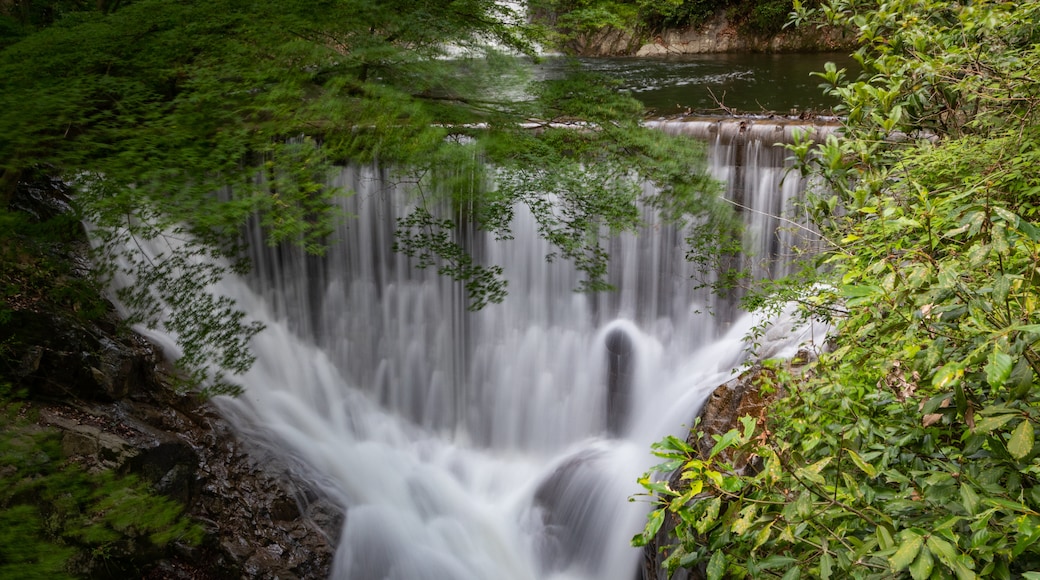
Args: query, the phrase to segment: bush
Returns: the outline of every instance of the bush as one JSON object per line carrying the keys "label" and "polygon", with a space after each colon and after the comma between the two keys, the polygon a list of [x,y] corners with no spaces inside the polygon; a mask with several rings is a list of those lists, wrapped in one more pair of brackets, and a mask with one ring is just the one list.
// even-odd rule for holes
{"label": "bush", "polygon": [[[823,316],[839,306],[843,311],[833,352],[820,358],[810,379],[785,384],[788,395],[773,409],[769,421],[726,436],[719,445],[759,457],[762,469],[754,473],[738,473],[723,462],[696,457],[681,447],[662,445],[658,451],[679,465],[696,494],[651,483],[662,504],[655,518],[671,513],[679,521],[669,566],[706,565],[709,578],[812,575],[824,578],[1040,578],[1040,454],[1034,433],[1040,418],[1040,391],[1035,387],[1040,364],[1040,227],[1034,225],[1040,194],[1035,168],[1040,160],[1040,82],[1034,78],[1040,58],[1040,5],[982,1],[964,5],[926,0],[899,0],[882,4],[834,0],[811,12],[801,6],[796,20],[856,27],[864,75],[851,81],[832,65],[820,74],[829,90],[844,101],[844,139],[831,138],[811,155],[807,142],[791,146],[804,170],[824,178],[829,188],[807,194],[806,206],[831,246],[818,260],[819,279],[835,290],[826,310],[808,303],[809,312]],[[654,519],[637,541],[645,541],[656,526]]]}

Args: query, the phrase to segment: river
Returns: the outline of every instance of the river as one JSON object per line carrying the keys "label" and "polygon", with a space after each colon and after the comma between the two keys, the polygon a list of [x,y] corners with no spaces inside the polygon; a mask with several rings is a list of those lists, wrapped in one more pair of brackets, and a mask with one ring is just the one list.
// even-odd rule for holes
{"label": "river", "polygon": [[[738,54],[706,54],[675,56],[663,58],[585,58],[576,60],[584,70],[601,74],[617,81],[656,115],[669,116],[693,111],[725,114],[727,110],[747,114],[770,112],[787,114],[811,111],[828,115],[837,100],[824,94],[819,86],[822,80],[810,73],[824,70],[825,63],[832,62],[855,73],[859,68],[856,62],[845,53],[793,54],[742,53]],[[540,74],[551,77],[566,73],[570,59],[547,57],[538,67]]]}

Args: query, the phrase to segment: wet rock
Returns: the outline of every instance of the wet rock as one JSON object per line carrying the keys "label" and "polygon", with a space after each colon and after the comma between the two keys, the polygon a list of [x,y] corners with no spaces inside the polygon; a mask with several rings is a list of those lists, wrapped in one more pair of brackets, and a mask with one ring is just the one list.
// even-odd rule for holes
{"label": "wet rock", "polygon": [[[60,430],[63,453],[89,470],[111,469],[133,474],[151,483],[156,491],[184,503],[188,514],[204,525],[208,536],[201,546],[174,545],[170,550],[149,552],[139,543],[115,544],[106,556],[113,569],[126,570],[131,566],[151,578],[238,578],[261,579],[323,578],[329,575],[336,539],[342,524],[342,508],[312,489],[297,484],[297,469],[251,448],[241,441],[210,405],[165,391],[160,401],[79,402],[75,405],[50,402],[35,402],[42,424]],[[82,561],[77,566],[89,573],[90,562]]]}
{"label": "wet rock", "polygon": [[[207,404],[196,404],[185,398],[182,402],[190,412],[150,409],[140,413],[183,434],[198,460],[193,470],[187,471],[183,462],[185,450],[176,448],[156,449],[155,473],[165,472],[175,491],[186,484],[191,491],[191,513],[209,524],[211,538],[204,547],[215,556],[213,569],[234,577],[263,579],[320,578],[328,576],[344,510],[310,488],[296,483],[300,478],[295,467],[281,462],[240,440],[228,424]],[[176,478],[172,475],[177,468],[183,470]],[[316,507],[322,502],[326,508]]]}
{"label": "wet rock", "polygon": [[605,339],[605,347],[608,361],[607,410],[607,421],[608,433],[612,436],[619,436],[625,432],[628,421],[627,413],[631,406],[632,377],[635,365],[633,345],[631,338],[624,330],[617,328],[608,333]]}
{"label": "wet rock", "polygon": [[[745,416],[750,416],[761,422],[765,421],[765,414],[768,406],[780,396],[780,389],[775,386],[776,370],[756,365],[737,377],[716,388],[709,397],[701,410],[699,430],[703,432],[703,436],[698,438],[694,431],[689,434],[687,442],[698,449],[702,457],[707,457],[715,443],[712,435],[721,435],[732,429],[741,427],[739,419]],[[747,466],[746,460],[726,455],[725,460],[739,470]]]}
{"label": "wet rock", "polygon": [[[89,326],[73,316],[60,313],[23,310],[13,312],[8,320],[0,326],[0,342],[7,342],[12,352],[9,358],[21,361],[11,372],[12,377],[34,397],[61,400],[72,398],[90,400],[115,401],[127,397],[135,389],[147,391],[155,388],[154,369],[158,363],[158,356],[154,349],[139,336],[106,337],[102,328]],[[115,328],[116,323],[109,319],[108,324]]]}
{"label": "wet rock", "polygon": [[538,508],[543,532],[539,546],[540,560],[546,564],[543,572],[547,575],[565,570],[579,569],[591,574],[597,573],[600,561],[600,549],[605,544],[609,523],[606,518],[600,517],[601,509],[596,500],[599,495],[595,492],[602,489],[607,480],[600,470],[599,464],[603,456],[602,450],[587,449],[565,460],[539,484],[535,492],[534,505]]}

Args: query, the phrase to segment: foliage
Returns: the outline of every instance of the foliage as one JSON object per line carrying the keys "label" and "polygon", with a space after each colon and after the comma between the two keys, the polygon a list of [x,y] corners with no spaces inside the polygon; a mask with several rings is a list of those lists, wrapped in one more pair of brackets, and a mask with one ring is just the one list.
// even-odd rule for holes
{"label": "foliage", "polygon": [[556,34],[555,43],[564,47],[581,47],[598,34],[610,29],[622,31],[638,38],[661,32],[668,28],[688,28],[700,26],[717,14],[724,13],[747,32],[771,34],[781,32],[794,5],[792,0],[536,0],[530,3],[537,17],[551,26]]}
{"label": "foliage", "polygon": [[[506,285],[496,265],[479,264],[464,245],[464,219],[507,239],[511,206],[529,205],[559,257],[575,260],[588,277],[584,289],[601,289],[606,257],[600,242],[611,230],[635,228],[645,179],[661,188],[652,202],[679,219],[681,208],[720,214],[699,190],[712,188],[700,175],[701,148],[691,141],[665,137],[638,125],[642,110],[633,98],[593,79],[532,81],[520,72],[541,31],[495,0],[333,0],[317,3],[286,0],[261,5],[241,0],[191,1],[140,0],[102,10],[55,2],[54,18],[20,20],[27,32],[0,52],[0,192],[2,203],[32,172],[44,172],[74,185],[77,216],[92,223],[100,274],[125,285],[119,297],[132,309],[136,321],[176,332],[185,354],[181,361],[192,383],[207,383],[216,391],[234,390],[225,377],[249,367],[248,338],[260,329],[235,311],[232,304],[210,295],[210,283],[241,267],[238,232],[247,220],[258,219],[270,243],[293,243],[319,254],[338,219],[331,198],[352,193],[331,186],[330,173],[341,163],[380,163],[416,186],[416,213],[399,224],[399,250],[464,282],[474,308],[503,298]],[[636,170],[622,170],[621,158],[636,157]]]}
{"label": "foliage", "polygon": [[[786,381],[787,396],[773,408],[768,422],[723,436],[720,446],[759,457],[759,469],[740,473],[713,457],[695,457],[688,448],[665,442],[658,452],[680,464],[688,490],[646,481],[665,503],[653,518],[676,517],[678,544],[667,559],[670,566],[705,565],[708,578],[763,576],[842,578],[1030,578],[1040,566],[1040,465],[1034,436],[1040,410],[1037,308],[1040,229],[1035,224],[1039,188],[1035,170],[1040,142],[1038,67],[1040,59],[1040,4],[981,1],[963,4],[920,0],[898,0],[882,3],[834,0],[813,11],[802,8],[796,19],[857,27],[864,73],[854,81],[832,66],[821,72],[826,88],[844,100],[844,138],[827,140],[812,156],[804,143],[792,146],[804,169],[826,178],[828,189],[810,193],[805,204],[833,246],[819,258],[819,276],[842,311],[833,352],[821,356],[808,379]],[[638,542],[646,542],[657,527],[654,518]]]}
{"label": "foliage", "polygon": [[118,478],[111,471],[88,473],[62,459],[57,434],[32,425],[21,406],[4,387],[0,391],[0,415],[3,419],[0,437],[0,576],[7,578],[72,578],[71,562],[74,558],[80,567],[107,564],[103,561],[127,550],[121,545],[143,541],[161,548],[175,541],[194,545],[201,540],[202,528],[181,516],[180,504],[151,492],[145,484],[131,477]]}
{"label": "foliage", "polygon": [[[69,258],[69,246],[80,238],[80,225],[73,213],[58,213],[33,217],[25,211],[0,208],[0,330],[8,323],[14,310],[36,310],[50,308],[60,308],[84,320],[97,319],[105,310],[106,306],[100,298],[98,288],[74,270],[76,266]],[[51,195],[61,198],[60,189],[36,193],[40,195]]]}
{"label": "foliage", "polygon": [[759,2],[752,5],[745,4],[736,7],[735,13],[743,16],[737,20],[744,20],[748,28],[753,31],[766,33],[777,32],[784,28],[794,7],[793,0],[774,0],[767,2]]}

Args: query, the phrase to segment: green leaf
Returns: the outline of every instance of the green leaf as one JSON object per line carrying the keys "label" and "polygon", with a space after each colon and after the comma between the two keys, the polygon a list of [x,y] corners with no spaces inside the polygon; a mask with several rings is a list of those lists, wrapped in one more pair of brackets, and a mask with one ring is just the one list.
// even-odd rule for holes
{"label": "green leaf", "polygon": [[808,466],[797,469],[797,473],[800,478],[807,479],[816,483],[824,484],[824,479],[819,473],[829,464],[833,457],[827,457]]}
{"label": "green leaf", "polygon": [[721,503],[721,498],[715,497],[710,500],[706,500],[707,504],[703,512],[694,525],[699,534],[704,534],[709,528],[713,526],[717,519],[720,511]]}
{"label": "green leaf", "polygon": [[988,507],[993,506],[1012,511],[1022,513],[1034,513],[1031,509],[1022,503],[998,497],[982,497],[982,503]]}
{"label": "green leaf", "polygon": [[1012,557],[1016,558],[1021,555],[1024,551],[1037,542],[1040,538],[1040,528],[1031,529],[1031,532],[1027,534],[1022,533],[1018,534],[1018,538],[1012,552]]}
{"label": "green leaf", "polygon": [[1013,369],[1009,379],[1009,387],[1012,391],[1012,398],[1019,399],[1025,397],[1032,388],[1034,375],[1031,365],[1026,357],[1022,356],[1018,360]]}
{"label": "green leaf", "polygon": [[752,546],[752,552],[768,541],[771,534],[771,529],[776,520],[771,521],[757,533],[756,533],[754,542]]}
{"label": "green leaf", "polygon": [[933,534],[928,537],[927,542],[927,546],[934,554],[938,556],[940,561],[955,572],[959,580],[969,580],[977,577],[973,571],[965,565],[957,551],[953,545]]}
{"label": "green leaf", "polygon": [[950,393],[944,393],[930,398],[923,406],[921,409],[921,414],[926,415],[934,413],[941,408],[944,402],[948,401],[950,397]]}
{"label": "green leaf", "polygon": [[731,527],[731,531],[736,534],[741,535],[751,528],[757,513],[757,507],[753,504],[748,504],[740,512],[740,518],[734,521]]}
{"label": "green leaf", "polygon": [[899,572],[907,568],[915,559],[918,555],[923,544],[922,536],[912,533],[900,533],[902,539],[898,549],[889,559],[889,564],[893,571]]}
{"label": "green leaf", "polygon": [[833,558],[828,552],[824,552],[821,556],[820,561],[820,578],[823,580],[827,580],[832,576],[834,563]]}
{"label": "green leaf", "polygon": [[1006,301],[1012,285],[1012,277],[1005,274],[997,277],[993,282],[993,287],[992,300],[996,303],[1003,303]]}
{"label": "green leaf", "polygon": [[895,541],[889,529],[883,525],[879,525],[876,529],[875,533],[877,538],[878,544],[882,550],[887,550],[895,547]]}
{"label": "green leaf", "polygon": [[777,555],[773,555],[767,557],[759,562],[759,569],[764,570],[788,567],[797,562],[797,559],[787,556]]}
{"label": "green leaf", "polygon": [[1011,413],[1007,414],[985,417],[975,423],[975,432],[984,434],[994,430],[1002,426],[1019,415],[1016,413]]}
{"label": "green leaf", "polygon": [[934,376],[932,382],[933,387],[940,389],[949,388],[959,383],[964,374],[964,363],[960,362],[951,362],[944,365]]}
{"label": "green leaf", "polygon": [[809,517],[813,509],[812,494],[808,491],[803,491],[799,496],[795,502],[795,510],[798,517],[805,518]]}
{"label": "green leaf", "polygon": [[749,415],[745,415],[739,419],[743,426],[743,430],[742,439],[746,440],[750,440],[757,425],[757,420],[753,417]]}
{"label": "green leaf", "polygon": [[999,388],[1003,386],[1009,378],[1013,369],[1013,360],[1011,356],[995,348],[990,357],[985,369],[987,382],[992,388]]}
{"label": "green leaf", "polygon": [[672,450],[684,455],[691,455],[697,453],[697,450],[685,440],[671,435],[669,435],[654,446],[664,450]]}
{"label": "green leaf", "polygon": [[707,565],[707,580],[721,580],[724,575],[726,567],[726,560],[725,555],[721,549],[715,550]]}
{"label": "green leaf", "polygon": [[877,476],[877,470],[863,459],[860,455],[851,449],[846,449],[847,453],[852,460],[854,464],[870,478],[872,479]]}
{"label": "green leaf", "polygon": [[962,503],[967,511],[971,515],[975,515],[978,510],[980,503],[980,499],[977,493],[973,490],[971,486],[964,482],[962,482],[960,488],[960,492]]}
{"label": "green leaf", "polygon": [[911,575],[914,580],[927,580],[931,575],[933,568],[934,560],[930,550],[925,546],[920,551],[918,555],[910,566],[910,571]]}
{"label": "green leaf", "polygon": [[665,519],[665,510],[661,508],[651,512],[648,517],[648,520],[643,533],[645,537],[650,538],[656,535],[660,529]]}
{"label": "green leaf", "polygon": [[731,447],[737,443],[740,437],[740,433],[735,429],[732,429],[721,436],[716,436],[716,442],[709,454],[709,458],[713,458],[725,449]]}
{"label": "green leaf", "polygon": [[1013,457],[1017,459],[1022,459],[1031,453],[1034,445],[1034,429],[1030,420],[1027,418],[1021,422],[1018,426],[1012,433],[1008,443],[1008,450]]}
{"label": "green leaf", "polygon": [[782,578],[782,580],[797,580],[800,578],[801,572],[800,568],[797,566],[793,566]]}
{"label": "green leaf", "polygon": [[864,286],[846,285],[842,287],[842,295],[847,298],[853,298],[869,296],[880,292],[881,288],[877,286]]}

